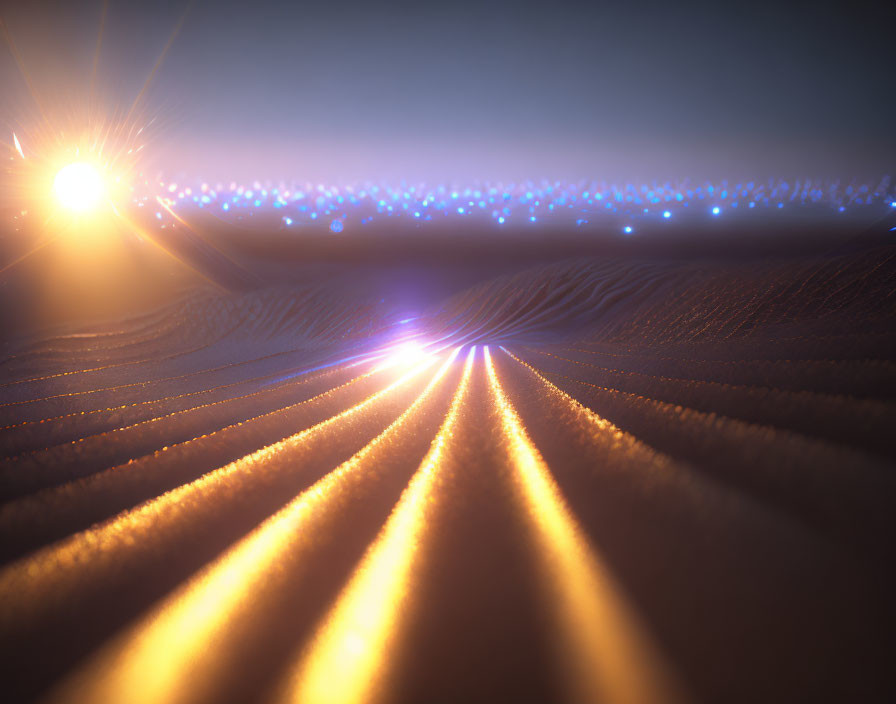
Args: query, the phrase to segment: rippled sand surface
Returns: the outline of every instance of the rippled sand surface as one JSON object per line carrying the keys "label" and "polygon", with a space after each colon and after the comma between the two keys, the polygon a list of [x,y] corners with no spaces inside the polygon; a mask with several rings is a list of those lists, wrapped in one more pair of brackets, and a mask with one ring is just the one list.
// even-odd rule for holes
{"label": "rippled sand surface", "polygon": [[197,286],[160,307],[101,321],[12,336],[5,344],[0,389],[0,638],[9,702],[44,697],[53,702],[449,702],[884,701],[893,696],[893,561],[896,533],[896,248],[878,247],[787,256],[701,260],[587,255],[522,265],[469,261],[448,271],[431,262],[414,277],[414,302],[341,268],[310,283],[283,280],[242,293]]}

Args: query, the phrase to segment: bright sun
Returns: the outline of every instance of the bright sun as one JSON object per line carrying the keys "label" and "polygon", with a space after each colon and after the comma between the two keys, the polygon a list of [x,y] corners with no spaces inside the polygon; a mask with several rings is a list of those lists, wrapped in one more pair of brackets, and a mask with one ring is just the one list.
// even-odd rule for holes
{"label": "bright sun", "polygon": [[61,206],[68,210],[79,212],[88,212],[97,207],[105,195],[105,187],[100,173],[97,168],[86,162],[76,162],[63,167],[56,175],[53,187],[54,195]]}

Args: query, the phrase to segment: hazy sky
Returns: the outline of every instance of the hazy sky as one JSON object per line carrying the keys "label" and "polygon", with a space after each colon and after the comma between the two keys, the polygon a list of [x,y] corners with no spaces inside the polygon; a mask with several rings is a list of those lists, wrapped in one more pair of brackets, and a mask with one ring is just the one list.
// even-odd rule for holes
{"label": "hazy sky", "polygon": [[[872,175],[896,171],[895,74],[891,54],[896,12],[880,2],[820,3],[698,3],[450,2],[301,2],[195,0],[147,95],[143,113],[161,115],[160,126],[147,150],[152,161],[170,174],[182,171],[210,178],[512,178],[521,176],[635,178],[734,175]],[[39,91],[57,106],[76,106],[87,90],[103,0],[49,3],[0,1],[3,16]],[[187,7],[187,2],[140,3],[110,0],[103,38],[98,84],[108,109],[130,104]],[[6,98],[1,117],[10,124],[27,118],[29,99],[10,53],[0,55],[0,83]]]}

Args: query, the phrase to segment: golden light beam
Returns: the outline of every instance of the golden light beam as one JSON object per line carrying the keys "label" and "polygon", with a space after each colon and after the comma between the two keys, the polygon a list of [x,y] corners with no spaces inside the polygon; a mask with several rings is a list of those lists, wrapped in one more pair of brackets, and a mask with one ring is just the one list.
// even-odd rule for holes
{"label": "golden light beam", "polygon": [[374,450],[390,440],[431,395],[451,366],[460,350],[456,348],[441,366],[418,397],[395,421],[354,455],[300,494],[186,583],[124,635],[118,638],[61,688],[52,699],[56,701],[89,701],[95,704],[116,704],[127,700],[130,704],[177,703],[203,700],[203,683],[213,682],[222,640],[239,639],[240,633],[232,625],[237,616],[250,618],[253,605],[250,594],[257,595],[270,578],[285,553],[295,560],[315,521],[353,473],[357,473]]}
{"label": "golden light beam", "polygon": [[67,580],[73,577],[83,580],[87,579],[86,564],[96,564],[99,569],[120,559],[118,553],[140,543],[141,536],[164,534],[169,536],[177,529],[178,521],[189,520],[190,514],[185,512],[187,506],[206,506],[217,500],[216,492],[232,499],[239,478],[261,470],[265,462],[288,449],[298,447],[347,418],[361,412],[433,365],[433,359],[408,371],[386,387],[372,394],[344,411],[284,439],[266,446],[205,474],[193,481],[170,490],[156,498],[100,524],[70,536],[0,570],[0,631],[12,622],[19,622],[45,603],[63,600]]}
{"label": "golden light beam", "polygon": [[610,702],[616,704],[649,704],[682,700],[678,683],[663,662],[649,635],[640,624],[636,611],[627,601],[608,568],[601,563],[568,507],[544,460],[529,438],[521,421],[499,382],[487,345],[485,359],[490,390],[498,410],[511,461],[516,472],[517,488],[528,511],[559,623],[563,653],[563,667],[567,669],[571,700],[577,702]]}
{"label": "golden light beam", "polygon": [[472,347],[466,361],[462,377],[447,414],[426,456],[405,490],[375,542],[370,547],[332,609],[325,618],[287,684],[282,700],[304,704],[350,704],[377,701],[382,693],[390,656],[401,630],[401,617],[409,599],[414,561],[424,537],[435,479],[458,418],[469,384],[475,351]]}

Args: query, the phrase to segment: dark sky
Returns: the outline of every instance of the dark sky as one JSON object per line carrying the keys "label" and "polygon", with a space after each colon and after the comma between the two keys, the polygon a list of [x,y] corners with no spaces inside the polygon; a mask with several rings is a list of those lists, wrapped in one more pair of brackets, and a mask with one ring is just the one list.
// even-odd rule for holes
{"label": "dark sky", "polygon": [[[590,176],[625,179],[732,176],[879,175],[896,167],[895,73],[891,55],[896,12],[881,2],[820,3],[696,3],[450,2],[299,2],[195,0],[148,94],[143,113],[161,115],[148,153],[169,175],[179,171],[211,178],[489,178]],[[1,1],[4,17],[39,90],[60,106],[75,106],[88,82],[103,0],[58,3]],[[187,6],[187,2],[140,3],[110,0],[98,79],[109,110],[132,100]],[[29,102],[11,56],[4,48],[0,64],[5,120],[21,120]]]}

